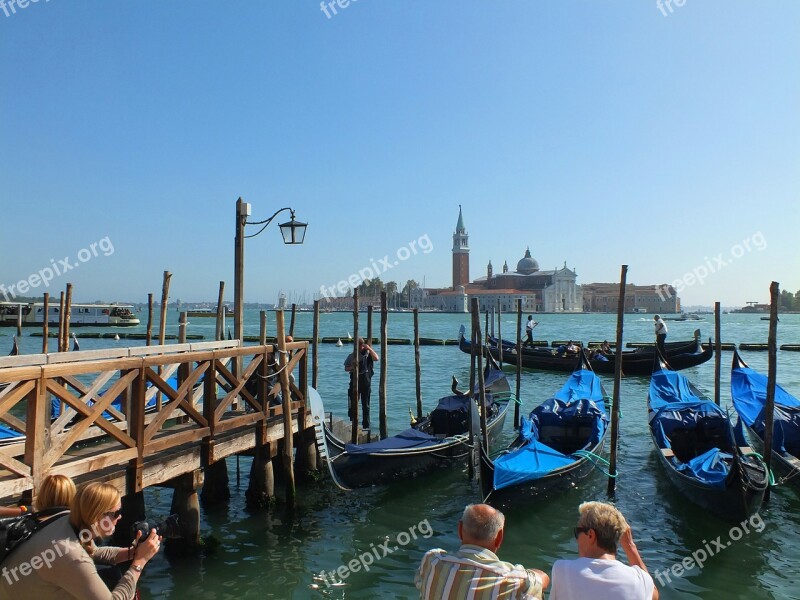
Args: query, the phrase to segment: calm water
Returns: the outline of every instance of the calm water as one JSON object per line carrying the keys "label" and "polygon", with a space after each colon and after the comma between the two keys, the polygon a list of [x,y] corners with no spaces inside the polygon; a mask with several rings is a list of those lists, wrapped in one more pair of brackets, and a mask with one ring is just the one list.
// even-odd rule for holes
{"label": "calm water", "polygon": [[[431,547],[457,548],[456,523],[465,504],[479,500],[478,484],[467,482],[466,470],[441,471],[431,477],[350,493],[340,492],[326,480],[299,487],[299,511],[289,519],[280,504],[270,510],[249,513],[243,505],[250,459],[241,458],[238,487],[236,458],[228,460],[232,497],[227,506],[203,512],[203,535],[213,535],[221,545],[209,555],[170,561],[161,555],[150,564],[142,579],[143,598],[417,598],[412,576],[423,553]],[[622,422],[616,502],[634,528],[634,538],[651,572],[665,570],[719,538],[725,549],[708,559],[702,570],[695,569],[660,586],[661,598],[800,598],[796,582],[800,565],[800,496],[790,489],[777,489],[759,514],[765,525],[762,532],[751,531],[729,545],[731,524],[709,517],[674,491],[665,479],[647,433],[645,405],[648,379],[626,378],[621,387]],[[507,538],[499,553],[502,558],[549,571],[554,559],[577,555],[571,532],[581,500],[605,499],[606,479],[598,471],[569,493],[507,510]],[[468,382],[468,357],[453,346],[421,348],[423,402],[427,410],[448,392],[451,373]],[[389,433],[407,427],[408,408],[415,406],[412,346],[389,346]],[[615,317],[609,315],[540,316],[536,339],[615,339]],[[328,410],[344,415],[348,378],[341,366],[349,348],[320,345],[320,392]],[[756,315],[723,315],[723,342],[765,343],[768,324]],[[522,376],[523,414],[562,385],[566,375],[527,371]],[[422,337],[455,338],[460,324],[469,324],[467,315],[420,315]],[[322,576],[374,549],[382,556],[385,542],[393,551],[370,566],[351,573],[341,585],[327,585]],[[792,393],[800,395],[800,353],[778,352],[778,381]],[[321,315],[321,335],[344,337],[353,332],[351,314],[335,313]],[[651,316],[627,315],[624,341],[650,341],[653,329]],[[669,340],[688,339],[697,326],[707,338],[714,330],[711,316],[702,322],[669,322]],[[779,343],[800,343],[800,315],[784,315],[779,324]],[[683,372],[713,398],[713,361]],[[391,314],[389,336],[413,338],[411,314]],[[171,494],[168,490],[148,490],[148,505],[155,516],[168,514]],[[722,403],[729,406],[730,352],[723,352]],[[767,352],[742,353],[752,368],[766,372]],[[188,332],[213,335],[213,319],[193,319]],[[295,334],[310,336],[312,314],[299,312]],[[81,339],[82,350],[127,342]],[[247,313],[246,334],[257,335],[258,314]],[[25,336],[22,341],[25,352],[38,351],[42,340]],[[515,329],[516,316],[508,316],[501,324],[506,335]],[[11,329],[2,329],[0,346],[10,345]],[[170,313],[170,333],[177,333],[177,313]],[[373,419],[377,424],[377,384],[373,396]],[[515,435],[508,419],[504,442]],[[269,333],[274,334],[274,314],[270,312]],[[608,377],[603,380],[610,394],[614,383]],[[366,329],[366,315],[361,316],[361,331]]]}

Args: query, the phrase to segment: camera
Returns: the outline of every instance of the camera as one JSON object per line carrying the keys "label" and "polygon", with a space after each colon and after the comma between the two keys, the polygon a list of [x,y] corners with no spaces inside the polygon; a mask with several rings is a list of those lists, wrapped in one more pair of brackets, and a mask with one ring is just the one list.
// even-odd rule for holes
{"label": "camera", "polygon": [[155,529],[158,535],[164,538],[171,539],[182,537],[177,514],[172,514],[165,518],[161,521],[152,523],[147,521],[138,521],[133,524],[131,528],[132,539],[136,539],[136,533],[141,532],[141,539],[146,538],[150,533],[151,529]]}

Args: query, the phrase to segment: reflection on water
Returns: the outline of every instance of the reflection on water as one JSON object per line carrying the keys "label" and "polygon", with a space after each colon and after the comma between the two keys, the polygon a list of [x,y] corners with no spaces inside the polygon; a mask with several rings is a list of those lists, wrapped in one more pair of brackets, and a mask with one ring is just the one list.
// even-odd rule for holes
{"label": "reflection on water", "polygon": [[[227,507],[203,511],[203,535],[212,534],[222,545],[207,556],[167,560],[163,555],[150,562],[141,580],[144,598],[204,599],[219,598],[417,598],[412,578],[423,553],[433,547],[458,548],[456,525],[465,504],[479,500],[478,485],[467,481],[466,470],[452,469],[412,481],[349,493],[340,492],[325,481],[299,487],[299,508],[294,518],[287,518],[280,503],[269,511],[250,513],[243,507],[250,459],[241,458],[241,485],[236,488],[236,459],[228,460],[232,497]],[[626,378],[621,385],[621,437],[616,502],[634,528],[634,538],[651,572],[667,570],[718,537],[727,541],[732,524],[714,519],[686,500],[665,479],[647,431],[645,402],[648,383],[646,378]],[[751,532],[707,560],[702,570],[695,568],[660,588],[662,599],[695,598],[800,599],[795,581],[800,565],[800,495],[790,489],[778,489],[760,514],[766,525],[762,533]],[[506,509],[507,531],[500,557],[549,571],[554,560],[577,555],[572,532],[580,501],[606,498],[606,478],[597,472],[576,489],[551,498],[538,498],[533,504]],[[448,392],[451,374],[468,382],[468,358],[454,346],[421,348],[423,403],[428,408]],[[412,346],[389,346],[389,429],[395,432],[407,426],[408,407],[416,405]],[[541,315],[537,339],[614,339],[615,323],[613,315]],[[347,377],[341,365],[350,348],[320,345],[320,392],[328,409],[344,415]],[[340,586],[322,578],[389,540],[393,548],[398,536],[426,518],[434,532],[428,540],[419,536],[371,565],[349,574]],[[723,315],[723,341],[765,343],[768,324],[755,315]],[[522,376],[523,414],[563,385],[565,374],[525,371]],[[460,324],[469,324],[467,316],[423,314],[420,319],[422,337],[455,338]],[[781,351],[779,355],[778,379],[791,393],[800,394],[800,354]],[[334,313],[321,315],[321,336],[344,337],[353,330],[350,314]],[[626,321],[625,341],[649,341],[652,337],[652,320],[632,315]],[[713,319],[702,322],[670,322],[670,340],[689,339],[697,326],[701,327],[706,338],[713,332]],[[781,315],[778,343],[800,343],[800,315]],[[683,372],[713,398],[714,361]],[[170,491],[154,489],[147,491],[149,510],[156,516],[169,514]],[[390,315],[390,337],[413,337],[412,314]],[[730,352],[722,356],[722,406],[730,406]],[[766,371],[767,353],[748,352],[743,356],[754,369]],[[295,335],[311,335],[311,314],[298,313]],[[213,335],[213,320],[194,319],[189,332]],[[112,347],[123,342],[85,339],[80,344],[85,349]],[[26,336],[22,340],[23,352],[37,352],[42,340]],[[257,334],[258,314],[248,312],[246,333]],[[504,317],[503,332],[514,331],[516,316]],[[501,444],[514,438],[509,418]],[[177,332],[177,313],[170,313],[170,332]],[[373,394],[373,420],[377,421],[377,390]],[[611,394],[614,380],[604,376],[604,384]],[[270,332],[274,332],[274,315],[270,313]]]}

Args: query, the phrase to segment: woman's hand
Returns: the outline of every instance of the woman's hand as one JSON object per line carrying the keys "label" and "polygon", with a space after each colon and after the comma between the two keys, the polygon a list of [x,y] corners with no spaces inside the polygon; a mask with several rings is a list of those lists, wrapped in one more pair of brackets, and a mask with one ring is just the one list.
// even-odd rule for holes
{"label": "woman's hand", "polygon": [[146,562],[150,560],[160,549],[161,536],[158,536],[156,529],[152,529],[146,538],[142,539],[142,535],[140,531],[137,534],[135,542],[134,561],[139,560]]}

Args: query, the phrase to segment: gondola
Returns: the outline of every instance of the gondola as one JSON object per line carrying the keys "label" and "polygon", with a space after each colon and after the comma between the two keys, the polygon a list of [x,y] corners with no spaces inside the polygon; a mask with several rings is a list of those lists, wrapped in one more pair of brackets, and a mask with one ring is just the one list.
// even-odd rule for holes
{"label": "gondola", "polygon": [[[472,418],[471,406],[477,407],[477,388],[472,395],[457,392],[454,380],[454,394],[440,399],[436,408],[429,415],[412,423],[411,427],[398,434],[376,442],[361,444],[349,444],[338,439],[325,422],[324,433],[333,476],[342,487],[355,488],[387,483],[400,479],[414,477],[438,467],[445,467],[467,458],[470,452],[469,439],[469,429]],[[510,388],[506,376],[494,361],[488,360],[484,373],[485,379],[488,433],[491,442],[502,429],[510,402]]]}
{"label": "gondola", "polygon": [[720,518],[740,522],[759,511],[768,482],[768,476],[765,466],[759,458],[737,444],[733,429],[727,415],[721,408],[704,396],[687,378],[672,369],[658,353],[654,362],[647,402],[649,428],[660,461],[668,477],[678,490],[696,504]]}
{"label": "gondola", "polygon": [[[521,363],[523,367],[543,370],[554,371],[571,372],[574,368],[575,355],[559,355],[550,349],[536,348],[525,350],[521,355]],[[674,354],[668,349],[668,359],[672,368],[678,370],[700,365],[708,361],[713,355],[713,345],[710,340],[704,349],[698,339],[692,342],[693,346],[690,351],[681,351]],[[646,352],[633,351],[622,353],[622,373],[627,376],[646,376],[651,373],[654,355],[652,351]],[[608,355],[606,361],[594,359],[589,361],[593,370],[597,373],[604,374],[613,374],[616,355]],[[503,362],[516,365],[518,357],[515,351],[503,350]],[[462,351],[467,353],[471,352],[470,342],[462,335],[459,341],[459,346]],[[488,346],[491,356],[496,360],[500,359],[498,345]]]}
{"label": "gondola", "polygon": [[[690,340],[683,340],[664,343],[667,358],[672,355],[695,351],[697,342],[700,338],[700,329],[694,330],[694,337]],[[632,350],[627,350],[622,352],[624,357],[633,356],[640,358],[646,356],[652,357],[655,351],[655,344],[648,346],[642,346]],[[504,339],[500,340],[494,336],[489,336],[486,343],[490,346],[497,346],[499,342],[503,346],[504,358],[506,352],[515,352],[516,348],[516,343],[512,341]],[[544,350],[553,353],[545,347],[530,347],[522,346],[522,352],[527,354],[530,353],[536,354],[537,350]],[[462,329],[459,333],[463,336],[464,329],[462,325]]]}
{"label": "gondola", "polygon": [[491,460],[481,445],[480,472],[484,501],[499,506],[518,503],[528,497],[551,493],[572,487],[592,471],[602,452],[609,421],[605,405],[607,395],[600,380],[594,373],[584,352],[581,352],[576,367],[562,388],[552,397],[535,408],[527,419],[523,417],[519,435],[499,458]]}
{"label": "gondola", "polygon": [[[776,383],[771,465],[772,469],[780,475],[780,481],[792,484],[796,489],[800,490],[800,401]],[[766,376],[751,369],[741,358],[738,351],[734,350],[731,374],[731,394],[734,407],[738,414],[737,431],[743,439],[742,423],[747,427],[751,440],[758,451],[763,453],[767,380]]]}

